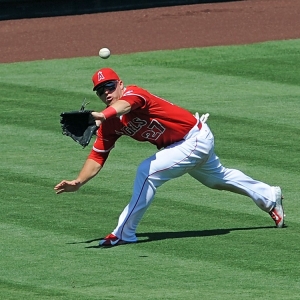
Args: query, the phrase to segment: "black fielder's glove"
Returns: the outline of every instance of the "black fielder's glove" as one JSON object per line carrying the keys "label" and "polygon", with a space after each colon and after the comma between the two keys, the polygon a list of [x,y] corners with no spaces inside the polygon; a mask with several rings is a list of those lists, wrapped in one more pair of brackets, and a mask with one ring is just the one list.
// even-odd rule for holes
{"label": "black fielder's glove", "polygon": [[78,111],[74,111],[62,112],[60,115],[61,119],[60,121],[62,130],[62,134],[70,137],[84,148],[88,145],[92,137],[96,132],[99,127],[96,125],[95,120],[91,114],[92,110],[84,110],[87,103],[82,105],[81,109]]}

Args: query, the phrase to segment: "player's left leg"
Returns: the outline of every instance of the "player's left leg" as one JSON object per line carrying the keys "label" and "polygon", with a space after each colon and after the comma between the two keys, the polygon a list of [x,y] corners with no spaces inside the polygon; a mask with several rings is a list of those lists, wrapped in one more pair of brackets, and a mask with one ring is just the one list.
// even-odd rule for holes
{"label": "player's left leg", "polygon": [[268,212],[274,205],[274,198],[272,192],[271,186],[263,182],[254,179],[248,176],[242,172],[236,169],[230,169],[223,166],[220,161],[218,157],[212,149],[208,161],[203,165],[193,169],[188,173],[193,177],[199,181],[203,184],[209,187],[214,189],[225,190],[229,191],[250,197],[261,209]]}
{"label": "player's left leg", "polygon": [[284,227],[284,214],[281,201],[282,200],[281,189],[278,187],[271,186],[261,181],[256,180],[248,176],[239,170],[226,168],[221,163],[219,159],[212,148],[209,158],[206,163],[195,168],[188,173],[203,184],[214,189],[225,190],[250,197],[258,207],[266,212],[268,212],[275,222],[277,227]]}

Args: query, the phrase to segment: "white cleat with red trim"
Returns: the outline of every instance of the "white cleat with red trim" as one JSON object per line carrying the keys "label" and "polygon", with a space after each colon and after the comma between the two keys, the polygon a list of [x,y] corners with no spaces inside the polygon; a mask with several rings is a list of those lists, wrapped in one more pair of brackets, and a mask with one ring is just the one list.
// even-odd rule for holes
{"label": "white cleat with red trim", "polygon": [[284,218],[285,216],[283,207],[282,202],[283,197],[282,194],[281,188],[277,186],[273,186],[275,187],[271,187],[275,198],[276,203],[272,210],[269,213],[269,214],[274,221],[277,228],[283,228],[285,224],[284,223]]}

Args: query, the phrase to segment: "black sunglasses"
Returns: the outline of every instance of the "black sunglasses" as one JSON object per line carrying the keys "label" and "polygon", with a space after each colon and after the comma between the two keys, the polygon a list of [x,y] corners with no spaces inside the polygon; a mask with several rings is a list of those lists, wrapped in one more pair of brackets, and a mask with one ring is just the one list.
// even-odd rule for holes
{"label": "black sunglasses", "polygon": [[117,84],[117,81],[109,81],[105,83],[98,88],[96,89],[96,93],[99,97],[103,95],[106,90],[110,91],[108,92],[113,92],[116,88]]}

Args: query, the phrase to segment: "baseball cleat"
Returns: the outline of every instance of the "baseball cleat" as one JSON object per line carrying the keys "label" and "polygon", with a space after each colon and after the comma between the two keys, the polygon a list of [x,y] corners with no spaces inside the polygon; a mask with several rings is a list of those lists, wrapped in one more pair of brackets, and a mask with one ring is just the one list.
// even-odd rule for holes
{"label": "baseball cleat", "polygon": [[131,242],[127,242],[120,239],[112,233],[108,235],[103,239],[99,241],[99,246],[106,247],[111,247],[126,244]]}
{"label": "baseball cleat", "polygon": [[281,228],[284,227],[284,218],[285,216],[282,203],[283,196],[282,195],[281,188],[276,186],[271,188],[275,197],[275,201],[276,203],[272,210],[269,213],[269,214],[274,221],[277,228]]}

